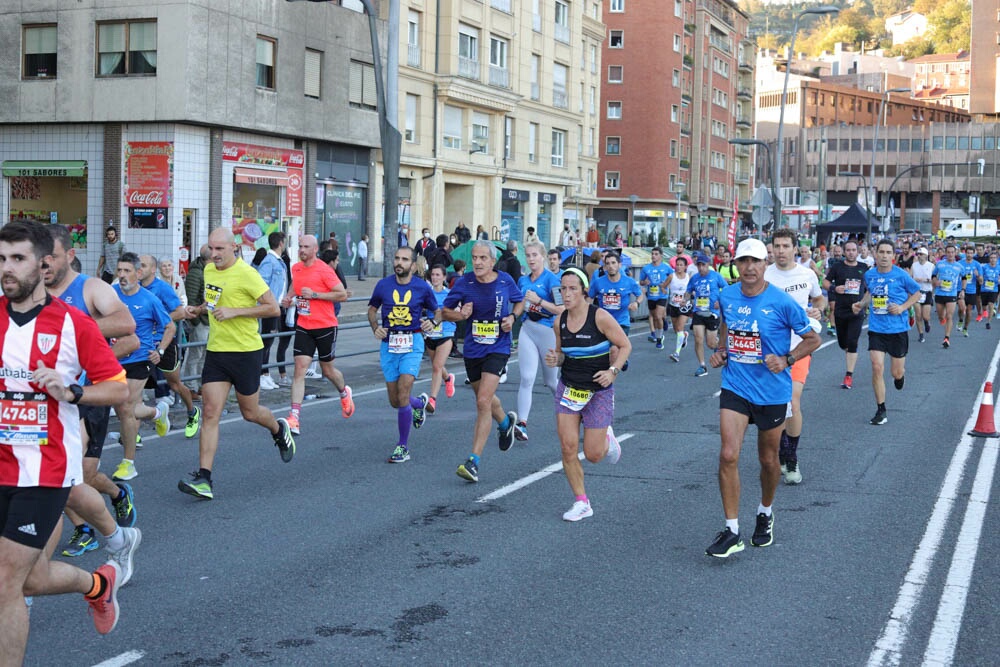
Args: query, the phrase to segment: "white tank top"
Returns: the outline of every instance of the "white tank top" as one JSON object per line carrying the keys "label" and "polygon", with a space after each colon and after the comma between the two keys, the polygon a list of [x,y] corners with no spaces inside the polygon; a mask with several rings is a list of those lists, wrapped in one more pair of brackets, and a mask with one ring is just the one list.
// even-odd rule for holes
{"label": "white tank top", "polygon": [[920,261],[914,261],[911,267],[911,274],[913,278],[918,284],[921,291],[928,292],[932,290],[932,276],[935,265],[932,262],[928,261],[921,265]]}
{"label": "white tank top", "polygon": [[682,279],[678,274],[674,273],[668,286],[669,304],[678,307],[682,306],[687,302],[686,294],[690,278],[690,274],[686,274]]}

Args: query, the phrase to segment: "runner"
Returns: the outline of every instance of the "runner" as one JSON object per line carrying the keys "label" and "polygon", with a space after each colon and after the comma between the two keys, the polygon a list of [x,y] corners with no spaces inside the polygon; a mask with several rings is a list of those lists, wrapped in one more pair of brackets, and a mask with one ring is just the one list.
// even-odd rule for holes
{"label": "runner", "polygon": [[141,287],[138,274],[139,258],[135,253],[127,252],[120,256],[117,269],[118,283],[112,286],[118,297],[128,308],[135,322],[140,345],[136,351],[120,360],[126,374],[129,391],[129,406],[116,413],[120,421],[121,436],[124,453],[123,458],[112,477],[114,481],[131,480],[138,475],[134,462],[137,446],[139,420],[154,419],[157,435],[165,436],[170,429],[169,406],[164,399],[160,399],[155,408],[145,405],[142,401],[142,392],[153,366],[161,360],[160,353],[170,345],[176,332],[176,327],[159,300],[153,293]]}
{"label": "runner", "polygon": [[[772,240],[775,263],[768,267],[764,275],[765,280],[789,294],[812,319],[820,320],[825,303],[816,274],[811,270],[795,263],[795,253],[798,242],[797,234],[792,229],[778,229],[774,234]],[[791,416],[785,420],[779,453],[780,462],[785,484],[801,484],[802,477],[797,456],[797,450],[803,426],[803,417],[801,411],[801,397],[809,372],[811,356],[806,355],[798,359],[791,372],[792,382]],[[799,344],[798,335],[792,331],[790,344],[793,348]]]}
{"label": "runner", "polygon": [[860,300],[865,292],[864,277],[867,267],[858,262],[858,247],[855,241],[847,241],[843,246],[844,255],[843,260],[832,265],[822,283],[830,296],[833,304],[838,346],[844,351],[846,371],[841,387],[845,389],[853,389],[853,375],[857,359],[858,344],[865,317],[852,309],[853,304]]}
{"label": "runner", "polygon": [[[455,390],[455,376],[446,370],[445,364],[453,348],[456,326],[454,322],[444,322],[439,319],[433,329],[425,335],[425,347],[430,353],[432,365],[432,374],[431,385],[426,410],[428,414],[434,414],[436,410],[436,400],[443,380],[445,387],[446,397],[450,398],[454,396]],[[430,280],[432,291],[437,301],[439,310],[450,291],[445,285],[445,266],[437,265],[430,269]]]}
{"label": "runner", "polygon": [[518,350],[520,378],[517,400],[517,413],[519,417],[514,433],[516,440],[528,441],[527,422],[531,412],[533,387],[539,367],[542,368],[544,385],[555,394],[558,382],[557,368],[544,365],[544,357],[556,344],[553,328],[555,317],[563,310],[559,278],[545,267],[545,245],[537,242],[525,244],[524,251],[528,266],[528,272],[520,277],[518,287],[524,298],[525,307],[520,332]]}
{"label": "runner", "polygon": [[733,262],[730,250],[726,249],[722,253],[723,262],[719,266],[717,270],[722,277],[726,280],[729,285],[736,283],[739,279],[739,272],[734,262]]}
{"label": "runner", "polygon": [[548,251],[547,258],[547,268],[558,277],[561,278],[563,271],[561,267],[561,257],[558,249],[553,248]]}
{"label": "runner", "polygon": [[905,358],[908,351],[908,309],[920,299],[920,286],[903,270],[893,264],[895,250],[892,241],[883,239],[876,245],[876,267],[866,272],[865,281],[869,291],[860,302],[853,304],[852,308],[857,314],[870,303],[869,316],[869,351],[872,367],[872,381],[877,407],[876,415],[869,421],[873,426],[887,423],[885,396],[886,391],[883,374],[886,353],[891,357],[890,370],[896,390],[902,390],[905,378]]}
{"label": "runner", "polygon": [[667,292],[668,300],[666,311],[671,320],[672,327],[676,335],[675,351],[668,357],[675,362],[679,362],[679,353],[687,345],[689,333],[685,330],[692,305],[687,293],[690,276],[686,271],[689,265],[685,255],[672,258],[674,262],[675,272],[668,276],[664,286]]}
{"label": "runner", "polygon": [[338,321],[334,307],[334,302],[343,302],[349,297],[335,271],[317,257],[318,243],[315,236],[307,234],[299,237],[298,246],[298,257],[300,261],[291,267],[292,281],[290,292],[282,298],[282,305],[286,308],[295,305],[297,314],[293,352],[294,360],[294,373],[291,391],[291,410],[287,421],[290,431],[297,436],[300,432],[301,406],[305,390],[305,375],[317,352],[322,375],[334,385],[339,394],[343,418],[350,418],[355,410],[351,388],[346,385],[342,373],[334,367],[334,362],[338,332]]}
{"label": "runner", "polygon": [[275,419],[269,408],[259,405],[260,373],[263,345],[258,329],[258,318],[275,317],[281,311],[267,285],[255,270],[237,256],[237,247],[231,229],[217,228],[209,234],[208,244],[212,261],[204,268],[205,303],[187,307],[189,317],[197,317],[208,312],[210,330],[202,374],[203,422],[199,442],[199,470],[178,482],[179,491],[208,501],[214,498],[212,475],[213,465],[219,442],[219,421],[231,388],[235,388],[241,415],[245,421],[256,423],[269,431],[283,462],[290,462],[295,455],[295,441],[284,418]]}
{"label": "runner", "polygon": [[[720,294],[722,318],[719,338],[726,343],[712,355],[709,361],[713,368],[724,367],[721,374],[719,484],[726,524],[706,551],[709,556],[725,558],[744,549],[738,521],[740,495],[739,456],[747,426],[752,423],[758,427],[758,455],[761,467],[761,501],[757,509],[755,530],[751,539],[751,546],[764,547],[772,544],[774,519],[772,507],[780,475],[778,456],[781,428],[792,393],[792,382],[789,368],[819,347],[820,339],[803,310],[790,296],[764,279],[767,251],[763,243],[756,239],[746,239],[739,244],[735,254],[741,277],[741,284],[728,286]],[[790,351],[790,332],[801,336],[801,341]]]}
{"label": "runner", "polygon": [[[588,281],[584,272],[570,267],[560,281],[566,309],[558,315],[554,327],[555,347],[546,351],[545,360],[547,367],[562,369],[555,396],[556,420],[565,474],[575,498],[573,505],[563,516],[565,521],[575,522],[593,515],[593,511],[585,490],[583,469],[578,455],[581,423],[584,429],[583,452],[589,462],[598,463],[603,459],[614,465],[621,457],[621,448],[611,428],[614,409],[614,382],[621,370],[611,362],[610,355],[612,345],[618,349],[618,359],[626,364],[631,351],[631,341],[611,313],[590,303]],[[617,264],[617,254],[613,252],[611,262]]]}
{"label": "runner", "polygon": [[[969,336],[968,330],[973,311],[978,305],[979,299],[978,294],[980,285],[982,282],[981,267],[979,263],[973,259],[974,246],[968,244],[965,249],[964,260],[959,262],[962,271],[964,282],[964,294],[961,302],[964,307],[962,333],[965,338]],[[980,316],[976,321],[981,321],[981,309]]]}
{"label": "runner", "polygon": [[518,419],[516,411],[504,412],[502,404],[496,393],[502,371],[510,355],[511,333],[514,322],[523,311],[523,297],[516,284],[508,274],[495,270],[495,249],[489,241],[477,241],[471,250],[472,272],[464,275],[456,281],[444,303],[443,317],[449,321],[469,320],[463,350],[467,375],[476,396],[477,415],[473,437],[472,451],[466,461],[457,467],[457,474],[471,483],[478,482],[480,458],[489,434],[491,418],[498,423],[499,447],[501,451],[509,450],[513,441],[513,432]]}
{"label": "runner", "polygon": [[[835,320],[836,302],[836,292],[828,290],[824,295],[827,299],[828,303],[826,311],[824,315],[827,321],[827,334],[830,336],[836,336]],[[844,261],[844,246],[847,242],[842,243],[833,244],[831,254],[826,260],[821,279],[828,274],[835,265]],[[854,246],[857,247],[856,241]]]}
{"label": "runner", "polygon": [[640,272],[640,285],[646,287],[649,316],[650,333],[648,340],[656,344],[656,349],[663,349],[663,339],[666,310],[666,297],[662,286],[673,272],[669,265],[662,263],[662,248],[654,247],[651,252],[651,263],[644,265]]}
{"label": "runner", "polygon": [[711,269],[711,261],[706,255],[700,254],[696,257],[697,273],[689,280],[688,291],[693,300],[694,310],[692,328],[695,339],[695,352],[699,365],[695,373],[698,378],[708,374],[705,358],[705,342],[707,337],[709,347],[714,350],[718,345],[717,331],[720,323],[719,296],[720,291],[728,286],[726,280],[718,273]]}
{"label": "runner", "polygon": [[[410,459],[408,441],[411,425],[419,429],[425,421],[429,396],[424,392],[418,397],[411,396],[414,379],[418,377],[425,342],[420,332],[429,333],[442,319],[442,311],[428,283],[422,279],[413,279],[413,267],[418,253],[413,248],[399,247],[394,256],[394,275],[382,279],[376,284],[368,304],[368,321],[376,338],[380,343],[380,360],[390,405],[397,410],[398,442],[387,462],[402,463]],[[432,319],[420,318],[425,309],[435,312]]]}
{"label": "runner", "polygon": [[[97,632],[105,635],[115,628],[119,615],[117,593],[121,583],[121,568],[113,559],[91,573],[62,562],[44,559],[43,548],[54,549],[61,533],[61,515],[71,487],[83,480],[80,422],[77,405],[108,405],[124,403],[127,395],[122,368],[102,338],[98,325],[83,313],[46,294],[42,278],[43,263],[53,252],[53,240],[44,226],[14,222],[0,228],[0,271],[4,298],[0,298],[0,363],[5,371],[0,381],[0,494],[0,648],[0,665],[22,665],[29,632],[29,617],[24,597],[78,592],[86,596]],[[83,387],[75,383],[84,371],[92,384]]]}
{"label": "runner", "polygon": [[[160,359],[156,366],[161,370],[169,388],[180,397],[187,411],[187,419],[185,427],[185,438],[193,438],[200,430],[201,410],[194,406],[190,389],[182,383],[180,369],[182,359],[179,344],[179,336],[175,334],[167,348],[157,350]],[[157,259],[150,255],[141,255],[137,272],[141,286],[153,293],[159,300],[175,323],[187,319],[187,311],[171,285],[157,277]]]}
{"label": "runner", "polygon": [[[620,258],[618,253],[611,253],[605,261],[605,275],[598,278],[590,285],[588,296],[593,299],[595,304],[612,314],[627,337],[630,332],[630,313],[634,313],[643,299],[642,289],[635,280],[621,272]],[[624,373],[630,365],[628,359],[619,365],[618,360],[618,347],[612,343],[610,362]]]}
{"label": "runner", "polygon": [[985,329],[991,329],[991,321],[996,316],[996,312],[998,292],[998,285],[1000,285],[1000,266],[997,261],[998,257],[996,251],[991,251],[989,255],[988,263],[982,266],[982,272],[983,282],[981,292],[982,301],[984,310],[983,316],[986,320]]}
{"label": "runner", "polygon": [[929,250],[922,246],[916,253],[916,261],[910,266],[910,273],[920,288],[921,294],[916,306],[915,324],[918,334],[918,342],[925,343],[925,333],[929,333],[933,298],[933,287],[932,280],[934,265],[928,261]]}
{"label": "runner", "polygon": [[955,320],[955,312],[960,290],[964,295],[965,281],[961,265],[957,261],[957,248],[952,244],[948,244],[945,248],[945,258],[937,262],[932,273],[936,308],[940,324],[944,327],[944,337],[942,345],[945,349],[950,348],[950,336]]}

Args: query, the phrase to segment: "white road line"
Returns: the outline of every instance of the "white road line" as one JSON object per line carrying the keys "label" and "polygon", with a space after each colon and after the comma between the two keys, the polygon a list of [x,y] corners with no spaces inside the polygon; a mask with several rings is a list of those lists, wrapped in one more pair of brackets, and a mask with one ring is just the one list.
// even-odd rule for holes
{"label": "white road line", "polygon": [[[924,534],[919,544],[906,574],[890,616],[869,657],[867,664],[871,667],[900,664],[903,648],[908,636],[914,612],[921,599],[929,572],[938,550],[961,485],[967,461],[971,454],[974,438],[966,434],[973,429],[977,420],[981,395],[977,395],[976,404],[962,431],[963,435],[955,449]],[[995,378],[1000,360],[1000,344],[995,350],[984,381],[992,382]]]}
{"label": "white road line", "polygon": [[97,664],[93,667],[123,667],[142,659],[145,655],[144,651],[132,650],[119,655]]}
{"label": "white road line", "polygon": [[950,568],[935,621],[924,657],[924,665],[952,665],[961,627],[969,586],[973,573],[998,455],[997,439],[986,439],[961,529],[956,543]]}
{"label": "white road line", "polygon": [[[486,495],[479,498],[476,502],[483,503],[498,499],[512,493],[546,477],[563,469],[563,463],[560,461],[498,489]],[[616,437],[620,443],[633,437],[634,434],[628,433]],[[578,458],[584,459],[584,452],[579,452]]]}

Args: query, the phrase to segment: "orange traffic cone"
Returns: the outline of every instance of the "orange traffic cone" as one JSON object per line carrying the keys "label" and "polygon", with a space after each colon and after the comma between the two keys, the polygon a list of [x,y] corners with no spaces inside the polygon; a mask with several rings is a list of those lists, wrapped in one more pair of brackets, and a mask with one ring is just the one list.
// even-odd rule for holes
{"label": "orange traffic cone", "polygon": [[997,432],[994,422],[994,413],[993,388],[991,382],[985,382],[984,391],[976,424],[973,430],[969,432],[969,435],[980,437],[1000,437],[1000,433]]}

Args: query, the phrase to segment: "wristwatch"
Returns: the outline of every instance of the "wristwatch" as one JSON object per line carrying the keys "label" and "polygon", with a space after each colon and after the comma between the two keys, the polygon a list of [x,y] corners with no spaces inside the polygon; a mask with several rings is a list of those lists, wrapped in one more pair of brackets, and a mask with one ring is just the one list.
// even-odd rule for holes
{"label": "wristwatch", "polygon": [[75,405],[78,404],[84,395],[84,391],[82,387],[78,384],[71,384],[68,388],[73,395],[72,399],[68,402]]}
{"label": "wristwatch", "polygon": [[793,355],[792,354],[788,354],[785,358],[787,366],[789,367],[793,366],[796,362],[797,361]]}
{"label": "wristwatch", "polygon": [[163,357],[165,353],[165,350],[161,349],[158,349],[157,352],[159,356]]}
{"label": "wristwatch", "polygon": [[620,369],[614,366],[610,366],[609,369],[613,374],[613,375],[617,376],[619,374],[620,370]]}

